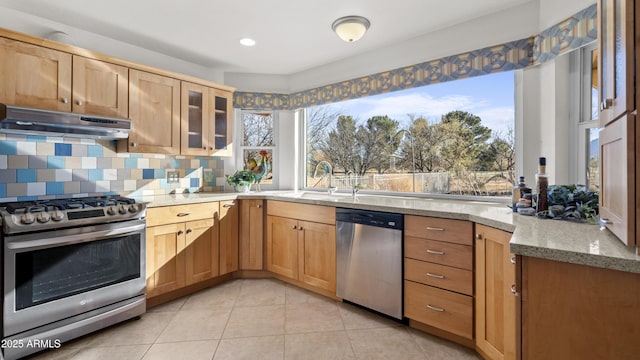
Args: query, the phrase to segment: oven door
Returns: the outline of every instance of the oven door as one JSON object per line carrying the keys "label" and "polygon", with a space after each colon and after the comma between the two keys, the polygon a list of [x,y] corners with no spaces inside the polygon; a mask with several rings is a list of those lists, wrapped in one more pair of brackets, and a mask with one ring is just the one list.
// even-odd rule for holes
{"label": "oven door", "polygon": [[141,295],[145,294],[145,248],[146,244],[144,219],[125,222],[106,224],[4,237],[4,273],[3,336],[6,337]]}

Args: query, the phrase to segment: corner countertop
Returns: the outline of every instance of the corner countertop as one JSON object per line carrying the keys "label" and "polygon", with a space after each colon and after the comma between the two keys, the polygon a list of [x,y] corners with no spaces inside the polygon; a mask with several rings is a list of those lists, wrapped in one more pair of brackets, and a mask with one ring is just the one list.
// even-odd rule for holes
{"label": "corner countertop", "polygon": [[640,256],[636,254],[635,249],[626,248],[609,230],[601,230],[599,226],[575,222],[554,220],[545,220],[513,213],[504,203],[433,198],[417,198],[397,196],[360,194],[354,199],[351,195],[339,194],[330,195],[318,192],[297,192],[284,190],[243,193],[199,193],[136,197],[137,201],[147,203],[148,208],[183,204],[240,199],[260,199],[286,201],[319,205],[389,212],[454,219],[467,220],[513,233],[510,244],[511,252],[518,255],[527,256],[629,272],[640,273]]}

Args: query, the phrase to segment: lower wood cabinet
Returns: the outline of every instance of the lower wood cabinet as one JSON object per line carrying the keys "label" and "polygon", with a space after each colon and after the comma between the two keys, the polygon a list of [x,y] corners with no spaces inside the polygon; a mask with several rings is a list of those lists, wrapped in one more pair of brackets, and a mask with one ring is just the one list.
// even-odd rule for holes
{"label": "lower wood cabinet", "polygon": [[522,273],[519,285],[522,295],[521,327],[522,335],[522,360],[549,359],[638,359],[640,352],[640,274],[523,256],[521,260]]}
{"label": "lower wood cabinet", "polygon": [[515,257],[509,252],[509,242],[511,238],[511,233],[482,225],[476,223],[475,250],[476,255],[475,278],[476,291],[475,308],[475,334],[476,348],[488,359],[516,359],[516,307],[518,299],[515,293],[516,270]]}
{"label": "lower wood cabinet", "polygon": [[405,215],[404,248],[404,315],[411,320],[430,327],[440,335],[444,332],[449,339],[463,343],[469,347],[473,337],[474,308],[473,303],[473,223],[468,221],[409,215]]}
{"label": "lower wood cabinet", "polygon": [[[331,207],[308,205],[273,201],[269,201],[267,205],[267,270],[291,279],[297,280],[316,288],[335,294],[336,286],[336,249],[335,226],[335,209]],[[312,219],[317,221],[309,221],[305,219]]]}
{"label": "lower wood cabinet", "polygon": [[264,255],[264,200],[256,199],[240,200],[240,227],[239,231],[240,243],[239,255],[240,259],[240,270],[264,270]]}
{"label": "lower wood cabinet", "polygon": [[239,208],[237,200],[220,201],[219,231],[220,237],[220,275],[222,275],[239,270]]}
{"label": "lower wood cabinet", "polygon": [[189,285],[216,277],[219,273],[219,233],[218,224],[219,202],[152,208],[147,209],[146,258],[147,298],[149,298],[173,291]]}

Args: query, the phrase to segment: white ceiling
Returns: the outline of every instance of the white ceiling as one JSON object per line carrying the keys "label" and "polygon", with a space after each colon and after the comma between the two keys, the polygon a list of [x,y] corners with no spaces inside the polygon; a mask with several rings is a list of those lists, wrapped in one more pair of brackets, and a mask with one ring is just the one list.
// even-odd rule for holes
{"label": "white ceiling", "polygon": [[[171,56],[196,64],[226,72],[236,72],[289,75],[387,46],[437,30],[534,0],[179,0],[0,0],[0,5]],[[353,43],[342,42],[331,30],[333,20],[346,15],[362,15],[370,20],[372,26],[360,41]],[[245,47],[239,44],[239,38],[250,37],[258,42],[255,47]]]}

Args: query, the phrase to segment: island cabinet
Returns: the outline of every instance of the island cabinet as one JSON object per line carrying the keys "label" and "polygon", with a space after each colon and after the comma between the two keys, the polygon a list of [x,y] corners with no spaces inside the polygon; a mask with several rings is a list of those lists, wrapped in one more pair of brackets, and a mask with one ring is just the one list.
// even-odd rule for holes
{"label": "island cabinet", "polygon": [[128,117],[128,68],[98,60],[88,58],[15,40],[0,38],[0,69],[2,69],[2,80],[0,86],[0,102],[11,105],[93,115],[111,116],[124,118]]}
{"label": "island cabinet", "polygon": [[267,270],[286,278],[294,280],[308,288],[330,295],[335,297],[336,283],[336,251],[335,208],[331,207],[276,201],[267,201]]}
{"label": "island cabinet", "polygon": [[531,257],[521,256],[521,280],[518,285],[522,300],[521,321],[522,343],[522,360],[545,359],[637,359],[640,352],[640,274],[626,272]]}
{"label": "island cabinet", "polygon": [[473,223],[466,221],[406,215],[404,221],[404,316],[410,319],[410,324],[414,327],[446,337],[472,347],[473,328]]}
{"label": "island cabinet", "polygon": [[264,238],[264,200],[257,199],[240,200],[240,227],[239,231],[240,241],[240,245],[239,252],[240,262],[239,266],[241,270],[264,270]]}
{"label": "island cabinet", "polygon": [[220,201],[219,232],[219,239],[220,245],[219,249],[220,255],[220,269],[219,274],[222,275],[239,270],[239,219],[240,211],[237,200]]}
{"label": "island cabinet", "polygon": [[482,225],[475,224],[475,284],[476,288],[475,305],[475,341],[477,350],[487,359],[498,360],[516,360],[516,308],[518,299],[516,291],[516,257],[510,253],[509,244],[511,233]]}
{"label": "island cabinet", "polygon": [[147,209],[146,258],[147,298],[151,298],[163,294],[216,277],[219,273],[218,257],[219,251],[219,202],[183,205],[152,208]]}

